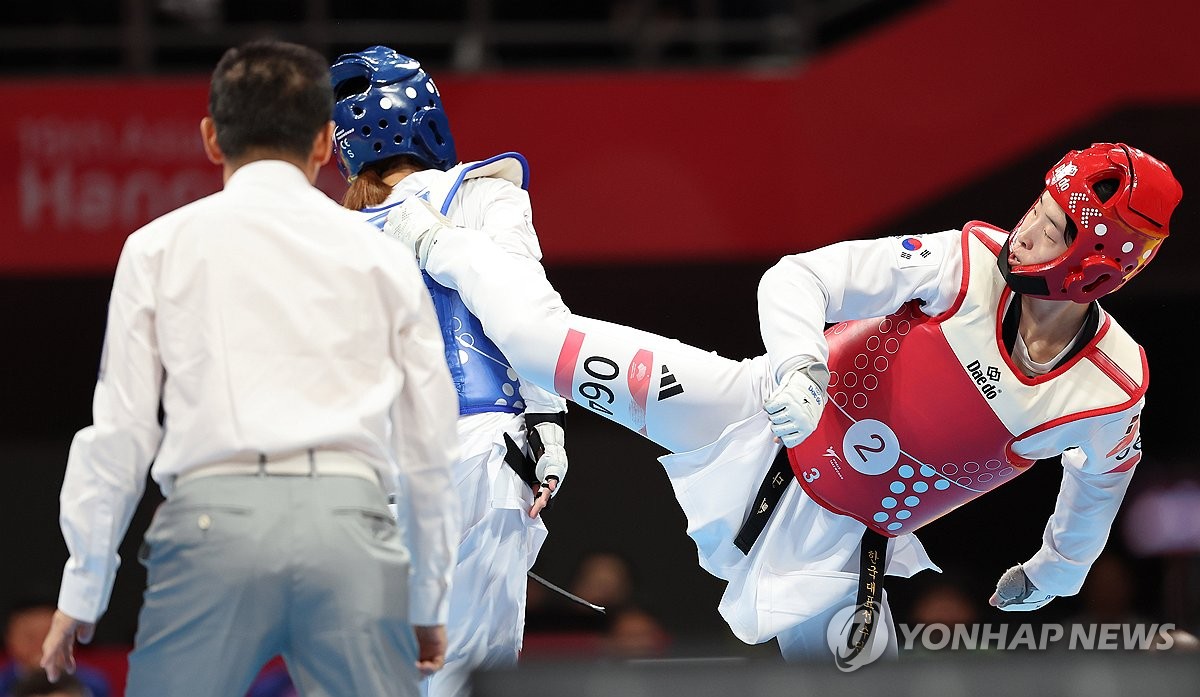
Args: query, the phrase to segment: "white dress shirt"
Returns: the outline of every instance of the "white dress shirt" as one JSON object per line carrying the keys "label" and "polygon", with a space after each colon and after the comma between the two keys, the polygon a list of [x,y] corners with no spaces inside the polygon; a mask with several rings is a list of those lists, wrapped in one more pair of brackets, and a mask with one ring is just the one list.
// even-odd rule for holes
{"label": "white dress shirt", "polygon": [[[221,191],[164,215],[129,236],[117,264],[94,403],[94,423],[74,436],[61,495],[61,525],[69,551],[58,607],[77,620],[94,621],[106,610],[119,560],[116,551],[142,493],[147,471],[167,494],[175,476],[206,464],[317,448],[353,453],[376,468],[387,489],[396,493],[412,562],[410,609],[413,624],[441,624],[447,614],[447,590],[459,533],[458,507],[449,476],[449,463],[456,457],[457,398],[442,355],[444,349],[435,314],[410,252],[314,188],[297,166],[281,161],[257,161],[238,168]],[[166,419],[159,425],[160,402]]]}

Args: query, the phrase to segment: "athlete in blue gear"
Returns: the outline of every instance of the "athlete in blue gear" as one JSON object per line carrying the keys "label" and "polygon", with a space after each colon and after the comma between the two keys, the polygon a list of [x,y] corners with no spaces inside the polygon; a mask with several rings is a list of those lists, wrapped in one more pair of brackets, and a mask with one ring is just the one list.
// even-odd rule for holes
{"label": "athlete in blue gear", "polygon": [[[447,360],[458,391],[460,456],[453,473],[461,499],[464,535],[458,551],[448,622],[449,645],[444,668],[424,683],[431,697],[466,695],[471,670],[515,665],[522,645],[527,576],[548,533],[540,515],[568,469],[563,428],[566,400],[520,379],[503,354],[485,334],[479,319],[466,308],[458,294],[424,275],[442,327]],[[435,83],[417,61],[380,45],[340,57],[331,68],[335,92],[335,159],[351,185],[342,202],[381,227],[389,210],[412,196],[428,201],[457,225],[495,242],[513,257],[516,268],[509,281],[519,283],[523,277],[545,278],[528,195],[528,165],[520,154],[506,153],[483,161],[458,164],[452,132]]]}

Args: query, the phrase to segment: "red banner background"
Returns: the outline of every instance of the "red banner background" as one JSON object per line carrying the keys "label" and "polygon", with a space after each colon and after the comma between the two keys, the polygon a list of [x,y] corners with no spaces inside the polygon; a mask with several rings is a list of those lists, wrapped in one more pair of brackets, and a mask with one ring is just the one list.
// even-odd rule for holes
{"label": "red banner background", "polygon": [[[762,73],[741,71],[667,73],[438,75],[462,159],[478,159],[507,150],[521,151],[531,163],[535,218],[547,257],[556,264],[673,260],[695,261],[767,258],[873,232],[886,222],[973,180],[1074,127],[1130,105],[1200,103],[1200,45],[1183,32],[1200,25],[1200,4],[1167,0],[1070,2],[955,0],[933,4],[800,69]],[[68,80],[0,83],[0,148],[9,153],[0,198],[0,274],[110,274],[126,235],[152,218],[220,187],[220,171],[206,161],[200,148],[197,124],[206,111],[207,78],[150,81]],[[332,164],[322,176],[321,187],[336,197],[343,186]]]}

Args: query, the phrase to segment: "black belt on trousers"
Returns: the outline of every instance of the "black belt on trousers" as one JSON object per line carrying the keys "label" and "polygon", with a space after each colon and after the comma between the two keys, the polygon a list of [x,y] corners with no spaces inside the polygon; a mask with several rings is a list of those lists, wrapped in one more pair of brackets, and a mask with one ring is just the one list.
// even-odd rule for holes
{"label": "black belt on trousers", "polygon": [[[868,646],[882,610],[883,575],[885,570],[888,538],[867,527],[862,537],[860,551],[859,578],[852,630],[847,637],[847,652],[834,652],[838,661],[851,661]],[[788,485],[796,478],[785,448],[781,448],[771,465],[755,497],[752,510],[734,538],[734,544],[746,555],[760,536]]]}
{"label": "black belt on trousers", "polygon": [[517,444],[509,434],[505,432],[504,437],[506,445],[505,461],[510,467],[531,489],[536,490],[540,484],[536,476],[536,464]]}
{"label": "black belt on trousers", "polygon": [[744,554],[748,554],[765,527],[772,513],[789,484],[796,478],[791,466],[785,447],[781,449],[772,463],[755,497],[752,510],[734,538],[734,543]]}
{"label": "black belt on trousers", "polygon": [[867,527],[861,541],[859,578],[855,612],[852,620],[851,629],[846,636],[846,652],[835,651],[835,660],[845,667],[853,665],[855,659],[861,652],[869,647],[876,626],[882,612],[883,579],[885,571],[888,538]]}
{"label": "black belt on trousers", "polygon": [[[536,462],[523,451],[509,434],[505,432],[504,437],[506,445],[506,451],[504,460],[509,466],[530,488],[536,495],[539,491],[541,485],[536,475]],[[548,510],[552,507],[554,498],[550,498],[543,510]]]}

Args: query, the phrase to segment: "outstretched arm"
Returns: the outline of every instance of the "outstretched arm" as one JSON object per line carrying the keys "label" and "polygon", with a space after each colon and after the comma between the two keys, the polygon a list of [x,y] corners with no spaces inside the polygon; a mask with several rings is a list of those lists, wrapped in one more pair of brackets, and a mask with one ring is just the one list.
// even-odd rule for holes
{"label": "outstretched arm", "polygon": [[1105,547],[1114,521],[1141,455],[1140,404],[1099,428],[1085,445],[1065,451],[1062,456],[1063,476],[1054,512],[1045,526],[1041,548],[1019,568],[1041,597],[1007,603],[1001,597],[995,604],[1003,609],[1037,609],[1054,597],[1073,595],[1080,590],[1088,572]]}

